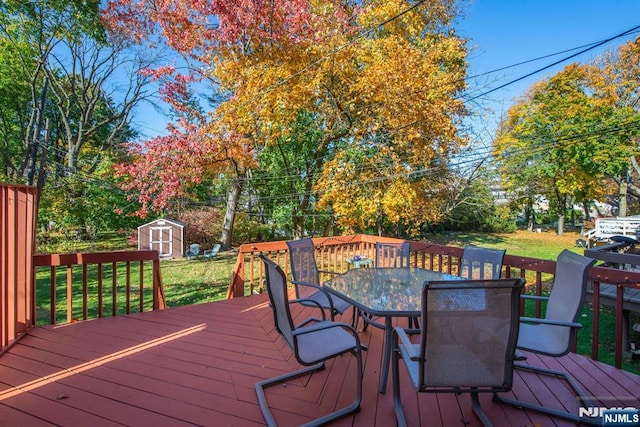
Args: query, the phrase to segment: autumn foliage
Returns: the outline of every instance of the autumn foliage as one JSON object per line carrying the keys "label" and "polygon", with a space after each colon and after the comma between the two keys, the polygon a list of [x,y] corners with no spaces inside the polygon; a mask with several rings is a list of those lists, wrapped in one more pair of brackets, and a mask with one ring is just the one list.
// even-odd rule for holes
{"label": "autumn foliage", "polygon": [[[121,172],[130,177],[129,189],[137,189],[145,208],[162,209],[173,198],[186,194],[191,186],[203,178],[239,174],[256,167],[257,153],[266,146],[285,144],[301,111],[311,117],[322,134],[314,151],[325,173],[299,177],[313,184],[321,207],[330,208],[344,230],[356,230],[385,222],[412,229],[412,224],[438,220],[440,199],[446,195],[447,161],[465,141],[457,131],[457,121],[467,113],[459,96],[465,85],[466,53],[464,40],[457,37],[450,24],[455,14],[453,0],[411,2],[398,0],[378,1],[299,0],[289,1],[255,0],[117,0],[108,2],[105,15],[111,27],[134,40],[166,44],[190,64],[191,76],[185,77],[168,68],[154,70],[155,76],[165,82],[164,94],[179,116],[167,137],[156,138],[131,148],[137,161],[122,167]],[[216,108],[197,107],[185,87],[196,80],[200,86],[207,84]]]}

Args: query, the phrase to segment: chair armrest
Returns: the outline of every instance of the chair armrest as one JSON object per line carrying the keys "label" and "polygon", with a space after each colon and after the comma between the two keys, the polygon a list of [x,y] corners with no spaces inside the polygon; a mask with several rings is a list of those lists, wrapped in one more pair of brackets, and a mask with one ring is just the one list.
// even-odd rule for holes
{"label": "chair armrest", "polygon": [[397,345],[398,341],[405,347],[410,356],[410,360],[415,361],[419,361],[420,359],[419,354],[414,351],[412,352],[413,349],[417,348],[414,343],[412,343],[409,336],[404,328],[398,327],[394,327],[393,334],[397,337],[396,342]]}
{"label": "chair armrest", "polygon": [[295,285],[306,286],[313,288],[321,292],[326,296],[329,303],[330,313],[333,313],[334,309],[333,301],[330,293],[325,289],[318,285],[308,282],[307,282],[292,280],[291,283]]}
{"label": "chair armrest", "polygon": [[385,324],[376,321],[367,317],[368,313],[366,311],[362,310],[361,309],[361,313],[365,316],[362,316],[363,321],[368,324],[383,330],[386,328]]}
{"label": "chair armrest", "polygon": [[291,283],[295,285],[308,286],[317,289],[321,289],[322,291],[322,287],[316,284],[309,282],[294,280],[292,280]]}
{"label": "chair armrest", "polygon": [[[325,313],[321,305],[317,301],[309,299],[301,298],[299,299],[293,299],[289,300],[289,303],[300,303],[305,302],[313,304],[313,305],[319,309],[321,313],[322,319],[317,319],[315,320],[321,321],[325,321],[326,319]],[[309,321],[316,319],[314,318],[310,318],[301,323],[301,324],[305,324]]]}
{"label": "chair armrest", "polygon": [[581,323],[574,322],[554,321],[556,320],[538,318],[524,317],[520,317],[520,321],[522,322],[540,324],[545,324],[552,325],[569,327],[574,328],[583,328]]}

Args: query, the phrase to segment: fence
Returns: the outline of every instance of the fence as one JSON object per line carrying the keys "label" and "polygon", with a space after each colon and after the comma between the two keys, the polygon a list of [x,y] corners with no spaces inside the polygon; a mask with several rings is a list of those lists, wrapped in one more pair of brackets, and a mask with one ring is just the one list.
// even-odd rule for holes
{"label": "fence", "polygon": [[[39,304],[40,311],[45,310],[49,315],[46,323],[54,324],[62,322],[71,322],[110,315],[127,314],[133,311],[143,312],[149,310],[163,309],[165,304],[158,251],[125,251],[36,255],[33,257],[34,271],[38,271],[39,285],[48,291],[40,297],[47,304]],[[62,278],[66,284],[64,291],[59,294],[60,288],[58,284],[61,267],[63,269]],[[38,288],[34,279],[34,289]]]}

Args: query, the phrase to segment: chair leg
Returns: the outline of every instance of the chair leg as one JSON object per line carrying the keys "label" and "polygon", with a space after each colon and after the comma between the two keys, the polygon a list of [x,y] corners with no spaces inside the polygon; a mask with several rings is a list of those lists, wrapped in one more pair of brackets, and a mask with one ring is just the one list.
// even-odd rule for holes
{"label": "chair leg", "polygon": [[372,320],[373,316],[364,312],[360,312],[363,317],[363,326],[362,331],[366,331],[366,328],[367,330],[369,324],[364,317],[364,316],[368,317],[369,320]]}
{"label": "chair leg", "polygon": [[[272,415],[267,402],[265,393],[265,389],[271,386],[282,382],[288,380],[302,376],[324,369],[324,362],[322,362],[287,374],[264,380],[255,384],[255,389],[259,405],[268,427],[278,427]],[[360,411],[360,405],[362,398],[362,375],[363,377],[361,350],[352,352],[357,359],[356,397],[354,401],[349,405],[331,413],[304,424],[307,427],[311,427],[325,425],[336,420],[358,412]]]}
{"label": "chair leg", "polygon": [[394,409],[396,417],[398,427],[407,427],[407,422],[402,405],[400,392],[399,373],[399,360],[401,357],[400,351],[397,347],[397,344],[394,343],[394,347],[392,350],[392,383],[394,403]]}
{"label": "chair leg", "polygon": [[359,317],[359,310],[354,306],[353,305],[352,312],[352,318],[351,325],[356,332],[357,332],[357,329]]}
{"label": "chair leg", "polygon": [[[580,417],[579,415],[537,405],[513,399],[508,399],[494,392],[493,400],[521,408],[532,410],[572,421],[576,423],[591,425],[601,425],[600,419],[594,418]],[[577,398],[584,407],[591,407],[595,406],[587,396],[581,385],[577,381],[571,374],[565,372],[552,370],[520,363],[515,363],[514,368],[528,371],[536,373],[556,377],[565,380],[571,387],[575,393]]]}
{"label": "chair leg", "polygon": [[478,392],[476,391],[470,393],[472,404],[472,408],[475,415],[479,418],[481,422],[484,427],[491,427],[493,426],[491,422],[483,410],[480,404],[479,399]]}

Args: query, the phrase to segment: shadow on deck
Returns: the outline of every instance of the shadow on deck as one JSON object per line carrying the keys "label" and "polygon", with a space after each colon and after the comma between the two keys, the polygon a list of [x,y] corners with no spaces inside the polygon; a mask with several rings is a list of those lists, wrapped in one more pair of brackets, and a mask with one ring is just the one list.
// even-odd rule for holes
{"label": "shadow on deck", "polygon": [[[275,332],[266,294],[217,302],[35,329],[0,357],[0,426],[152,425],[157,426],[185,425],[238,426],[265,425],[253,388],[257,381],[297,369],[298,365],[288,348]],[[268,398],[278,424],[285,426],[298,425],[352,398],[353,357],[344,356],[328,363],[326,371],[269,390]],[[628,406],[639,407],[640,377],[574,354],[558,359],[532,357],[529,362],[571,371],[603,407]],[[334,424],[348,426],[395,426],[392,392],[377,393],[383,338],[382,330],[370,328],[360,336],[369,349],[364,355],[364,394],[361,412]],[[408,386],[402,395],[408,419],[411,425],[475,426],[481,423],[473,416],[469,395],[435,394],[415,394]],[[516,373],[513,391],[518,397],[578,413],[578,402],[559,380],[541,379],[530,373]],[[481,395],[482,405],[495,426],[549,426],[574,424],[492,402],[490,395]],[[300,321],[313,312],[296,305],[293,312]]]}

